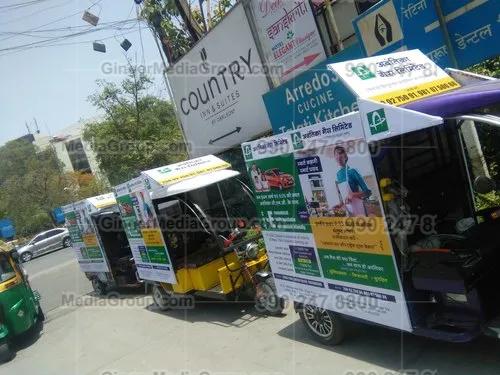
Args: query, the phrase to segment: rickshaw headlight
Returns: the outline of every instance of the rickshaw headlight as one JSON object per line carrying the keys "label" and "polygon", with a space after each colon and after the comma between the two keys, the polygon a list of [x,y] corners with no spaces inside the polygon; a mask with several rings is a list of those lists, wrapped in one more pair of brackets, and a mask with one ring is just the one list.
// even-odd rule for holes
{"label": "rickshaw headlight", "polygon": [[258,245],[255,243],[250,243],[246,245],[245,252],[245,256],[249,259],[253,259],[257,258],[259,250]]}

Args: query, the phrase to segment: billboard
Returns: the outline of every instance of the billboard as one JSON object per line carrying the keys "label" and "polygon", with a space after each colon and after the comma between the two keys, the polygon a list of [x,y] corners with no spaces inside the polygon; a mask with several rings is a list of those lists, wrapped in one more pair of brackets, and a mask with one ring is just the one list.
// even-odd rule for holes
{"label": "billboard", "polygon": [[328,65],[339,61],[352,60],[364,57],[359,45],[355,44],[328,58],[275,89],[265,94],[263,98],[271,123],[274,135],[280,133],[317,123],[357,110],[355,97],[334,72],[328,69]]}
{"label": "billboard", "polygon": [[377,181],[367,143],[364,138],[360,113],[353,113],[341,119],[333,119],[322,123],[244,144],[242,146],[256,199],[256,207],[259,214],[268,255],[279,295],[301,303],[305,303],[380,324],[408,331],[412,330],[405,299],[387,226]]}
{"label": "billboard", "polygon": [[217,153],[233,147],[244,141],[254,138],[270,130],[270,123],[261,97],[270,88],[242,5],[240,4],[232,9],[229,14],[180,60],[166,72],[173,92],[173,97],[179,114],[182,127],[189,144],[191,157]]}
{"label": "billboard", "polygon": [[90,216],[94,210],[93,206],[86,200],[82,200],[62,207],[65,220],[65,225],[69,232],[72,242],[72,247],[80,267],[83,272],[110,272],[105,254],[98,240],[95,229]]}
{"label": "billboard", "polygon": [[147,181],[141,176],[121,185],[116,186],[114,190],[124,228],[137,269],[140,279],[147,280],[176,284],[177,282],[175,274],[161,230],[158,219],[151,200]]}
{"label": "billboard", "polygon": [[259,38],[267,65],[271,67],[270,76],[276,86],[293,78],[310,67],[326,58],[322,42],[309,1],[305,0],[294,1],[286,0],[251,0],[250,5]]}
{"label": "billboard", "polygon": [[[433,0],[383,0],[355,19],[353,25],[359,40],[367,56],[384,54],[404,49],[419,49],[426,54],[441,67],[453,67],[452,60],[446,45],[444,35],[441,29],[435,4]],[[455,54],[459,68],[465,68],[500,54],[500,45],[497,41],[500,32],[499,13],[499,0],[441,0],[441,7],[453,50]]]}

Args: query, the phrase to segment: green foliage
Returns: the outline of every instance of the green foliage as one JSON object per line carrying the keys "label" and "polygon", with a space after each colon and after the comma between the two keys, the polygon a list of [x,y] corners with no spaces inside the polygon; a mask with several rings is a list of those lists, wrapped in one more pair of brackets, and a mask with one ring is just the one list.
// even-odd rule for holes
{"label": "green foliage", "polygon": [[61,163],[57,158],[54,150],[50,148],[40,152],[31,144],[14,142],[4,145],[0,150],[6,158],[2,173],[6,176],[2,183],[0,191],[0,199],[1,211],[13,220],[19,235],[27,235],[53,226],[50,214],[53,208],[71,201],[71,196],[65,188],[65,181]]}
{"label": "green foliage", "polygon": [[[153,29],[162,31],[160,34],[160,39],[169,52],[169,58],[171,63],[175,62],[183,56],[191,49],[195,42],[191,36],[185,23],[181,17],[174,0],[145,0],[143,8],[142,15]],[[199,7],[190,7],[190,16],[194,24],[205,33],[216,25],[224,16],[233,5],[232,0],[220,0],[212,2],[212,8],[209,15],[206,8],[203,13]],[[204,13],[206,20],[202,19]],[[208,30],[204,27],[206,22]]]}
{"label": "green foliage", "polygon": [[480,64],[475,65],[473,66],[469,69],[470,71],[475,73],[493,77],[496,78],[500,78],[500,56],[497,57],[489,60],[488,60]]}
{"label": "green foliage", "polygon": [[91,103],[105,112],[104,119],[87,125],[83,133],[84,140],[91,144],[100,167],[106,174],[111,184],[115,185],[130,179],[138,175],[140,171],[186,159],[186,152],[181,132],[177,123],[173,106],[170,102],[149,95],[147,91],[151,84],[151,80],[141,71],[134,66],[130,66],[127,78],[119,85],[104,81],[98,81],[99,91],[88,98]]}

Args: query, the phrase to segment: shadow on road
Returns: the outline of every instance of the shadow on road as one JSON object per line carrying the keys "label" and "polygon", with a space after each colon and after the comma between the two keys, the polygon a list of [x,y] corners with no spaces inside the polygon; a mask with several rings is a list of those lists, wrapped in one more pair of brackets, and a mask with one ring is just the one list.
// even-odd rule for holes
{"label": "shadow on road", "polygon": [[[154,304],[149,305],[147,308],[149,311],[191,323],[200,322],[204,322],[222,327],[242,328],[251,324],[260,319],[265,319],[270,317],[265,314],[261,313],[256,310],[253,302],[229,301],[219,301],[207,300],[200,298],[196,298],[194,305],[189,308],[181,308],[162,311]],[[279,316],[271,318],[281,318]]]}
{"label": "shadow on road", "polygon": [[[352,322],[347,323],[346,339],[341,345],[333,347],[326,346],[318,343],[311,337],[301,321],[297,321],[278,332],[280,336],[309,345],[321,348],[378,366],[390,369],[397,373],[405,369],[408,374],[412,373],[424,375],[471,375],[490,375],[500,373],[500,359],[498,355],[500,351],[500,341],[487,337],[483,337],[473,342],[465,344],[456,344],[432,340],[380,327]],[[372,373],[379,375],[386,375],[375,372]]]}

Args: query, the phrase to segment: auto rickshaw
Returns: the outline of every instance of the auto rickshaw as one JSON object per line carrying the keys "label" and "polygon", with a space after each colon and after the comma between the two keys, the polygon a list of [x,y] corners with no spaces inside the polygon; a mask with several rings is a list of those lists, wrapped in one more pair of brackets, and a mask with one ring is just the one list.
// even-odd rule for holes
{"label": "auto rickshaw", "polygon": [[33,330],[39,329],[45,318],[39,302],[40,296],[37,291],[33,291],[28,281],[28,277],[19,262],[19,257],[15,249],[11,250],[4,249],[0,246],[0,360],[5,361],[10,360],[13,356],[11,344],[12,339]]}
{"label": "auto rickshaw", "polygon": [[[227,301],[255,301],[259,308],[271,314],[280,314],[283,308],[283,300],[277,298],[270,268],[259,225],[253,220],[256,215],[251,191],[239,177],[240,172],[230,169],[231,165],[211,155],[143,172],[142,177],[149,189],[137,193],[129,199],[120,198],[119,187],[115,188],[123,220],[137,228],[127,231],[139,272],[148,272],[144,267],[151,267],[147,260],[157,256],[158,245],[162,243],[167,252],[168,261],[162,266],[152,264],[152,268],[167,269],[172,272],[171,282],[162,281],[161,277],[143,276],[153,284],[152,293],[155,304],[161,309],[169,309],[185,296]],[[145,246],[136,243],[139,237],[132,234],[142,232],[145,238]],[[136,214],[132,225],[129,214],[135,210]],[[155,238],[155,246],[150,246],[147,238]],[[128,183],[129,190],[136,182]]]}
{"label": "auto rickshaw", "polygon": [[[82,235],[83,241],[86,247],[93,247],[95,251],[102,251],[102,257],[101,262],[85,261],[81,262],[81,266],[93,286],[95,292],[99,295],[104,295],[112,289],[123,288],[133,288],[137,289],[144,288],[144,283],[138,276],[130,247],[128,242],[115,198],[113,193],[87,198],[84,203],[78,206],[83,209],[76,209],[79,221],[87,224],[80,227],[82,232],[87,232]],[[94,271],[91,267],[96,267]]]}
{"label": "auto rickshaw", "polygon": [[[484,334],[500,338],[500,239],[500,80],[464,84],[462,88],[407,104],[402,108],[441,118],[440,124],[369,142],[373,165],[379,182],[391,236],[411,322],[411,332],[416,335],[452,342],[468,342]],[[341,342],[345,334],[345,320],[355,320],[370,323],[345,313],[307,304],[296,303],[295,307],[309,332],[320,342],[333,345]],[[463,72],[464,77],[474,77]]]}

